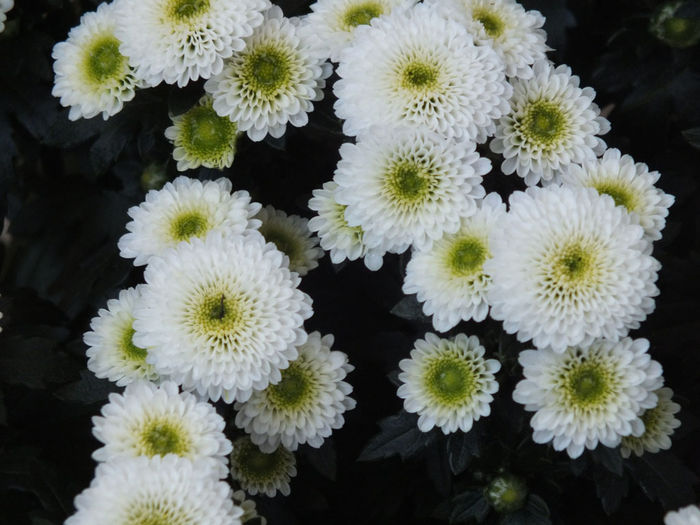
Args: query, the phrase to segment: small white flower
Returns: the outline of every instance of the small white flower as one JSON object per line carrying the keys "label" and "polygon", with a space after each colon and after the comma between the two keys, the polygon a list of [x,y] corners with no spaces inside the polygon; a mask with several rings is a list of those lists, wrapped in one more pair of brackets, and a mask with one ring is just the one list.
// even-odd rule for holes
{"label": "small white flower", "polygon": [[225,59],[245,47],[244,41],[263,20],[263,12],[270,4],[265,0],[119,0],[119,21],[117,34],[122,41],[121,50],[129,59],[139,77],[153,87],[163,81],[169,84],[177,83],[180,87],[200,78],[208,78],[221,72]]}
{"label": "small white flower", "polygon": [[664,525],[700,525],[700,508],[696,505],[690,505],[667,513],[664,519]]}
{"label": "small white flower", "polygon": [[513,95],[510,101],[511,112],[499,120],[494,139],[490,144],[491,150],[504,156],[501,170],[508,175],[515,172],[524,179],[527,185],[536,185],[540,180],[550,181],[559,175],[570,164],[593,160],[605,150],[605,142],[597,136],[607,133],[610,129],[610,124],[600,113],[598,106],[593,102],[596,93],[591,87],[579,88],[579,77],[571,74],[571,69],[565,65],[555,67],[543,59],[534,64],[534,77],[526,80],[516,79],[513,83]]}
{"label": "small white flower", "polygon": [[196,524],[217,525],[241,525],[242,508],[234,505],[228,484],[213,477],[204,460],[193,461],[173,455],[165,456],[127,458],[111,463],[103,463],[97,466],[94,478],[89,488],[80,493],[75,499],[76,512],[65,521],[65,525],[138,525],[149,524],[188,525]]}
{"label": "small white flower", "polygon": [[411,358],[401,360],[399,366],[402,371],[398,376],[402,383],[397,392],[398,396],[404,399],[405,411],[419,414],[418,426],[421,431],[428,432],[435,426],[440,427],[444,434],[458,431],[467,432],[473,427],[473,422],[490,414],[490,404],[499,387],[494,375],[501,367],[500,363],[493,359],[484,359],[485,350],[476,336],[467,336],[461,333],[451,339],[442,339],[431,333],[427,333],[424,340],[419,338],[410,354]]}
{"label": "small white flower", "polygon": [[655,407],[650,408],[643,412],[640,417],[644,425],[644,432],[639,436],[627,436],[622,438],[620,451],[623,457],[627,458],[633,453],[639,457],[646,452],[655,453],[661,450],[671,449],[671,441],[670,437],[681,424],[679,420],[674,417],[681,407],[676,403],[672,401],[673,392],[670,388],[664,387],[655,392],[658,398],[658,402]]}
{"label": "small white flower", "polygon": [[496,51],[505,64],[507,77],[532,78],[533,72],[529,66],[539,60],[546,59],[546,52],[550,50],[546,44],[546,32],[542,29],[545,19],[538,10],[527,11],[514,0],[424,0],[426,4],[441,11],[445,16],[463,23],[473,37],[476,44],[490,46]]}
{"label": "small white flower", "polygon": [[598,338],[617,340],[639,325],[654,308],[654,298],[659,292],[655,284],[660,263],[649,255],[649,243],[643,237],[643,231],[623,208],[616,207],[612,199],[598,195],[594,189],[551,186],[547,188],[530,187],[526,192],[515,192],[510,197],[510,209],[490,238],[492,257],[484,263],[484,270],[494,280],[488,294],[492,318],[503,321],[503,326],[507,333],[516,333],[519,341],[532,340],[536,347],[550,346],[556,351],[562,352],[569,346],[588,345]]}
{"label": "small white flower", "polygon": [[290,481],[297,473],[295,456],[292,452],[281,446],[270,453],[263,452],[251,440],[247,435],[235,440],[233,451],[230,458],[231,462],[231,477],[250,495],[263,494],[269,497],[274,497],[278,491],[285,496],[290,495]]}
{"label": "small white flower", "polygon": [[622,155],[618,149],[607,149],[602,158],[583,162],[582,166],[571,164],[561,177],[563,184],[596,188],[599,193],[611,196],[617,205],[625,208],[645,230],[645,237],[651,241],[660,239],[669,207],[673,204],[675,198],[654,186],[661,175],[656,171],[649,172],[647,164],[637,163],[628,155]]}
{"label": "small white flower", "polygon": [[556,352],[549,348],[521,351],[519,359],[525,378],[518,383],[513,393],[513,400],[526,406],[525,410],[537,413],[532,417],[533,439],[536,443],[552,442],[555,450],[566,450],[571,459],[580,456],[585,448],[592,450],[600,444],[609,447],[616,447],[623,436],[640,436],[645,428],[639,415],[642,410],[654,407],[657,402],[656,390],[663,385],[661,364],[651,359],[647,352],[649,345],[648,340],[624,338],[617,343],[605,340],[599,340],[586,347],[569,347],[563,352]]}
{"label": "small white flower", "polygon": [[233,492],[232,496],[235,504],[243,509],[243,514],[240,519],[243,525],[249,521],[256,520],[256,525],[267,525],[267,520],[258,514],[255,501],[247,498],[246,492],[242,490],[238,490]]}
{"label": "small white flower", "polygon": [[418,301],[423,302],[423,312],[432,318],[433,325],[439,332],[444,332],[456,326],[459,322],[473,319],[478,322],[483,321],[488,312],[487,292],[492,280],[483,270],[483,263],[490,257],[489,240],[491,233],[505,213],[505,206],[497,193],[491,193],[482,201],[476,215],[463,219],[459,230],[436,241],[430,249],[415,249],[406,268],[403,290],[405,294],[417,294]]}
{"label": "small white flower", "polygon": [[226,236],[220,232],[211,232],[204,241],[196,238],[189,243],[182,243],[158,257],[152,258],[144,273],[146,283],[139,306],[135,310],[135,343],[149,349],[148,361],[154,365],[157,372],[168,376],[188,390],[194,390],[214,401],[222,398],[228,403],[248,400],[253,390],[260,390],[281,379],[280,370],[297,357],[296,347],[306,342],[307,336],[302,323],[312,315],[311,298],[297,289],[301,278],[295,273],[290,273],[284,255],[256,231],[240,236]]}
{"label": "small white flower", "polygon": [[14,5],[14,0],[0,0],[0,33],[2,33],[5,29],[6,13],[12,9]]}
{"label": "small white flower", "polygon": [[335,181],[325,182],[322,189],[313,190],[313,196],[309,201],[308,205],[310,209],[317,212],[316,216],[309,220],[308,227],[313,232],[317,232],[322,249],[330,252],[331,261],[336,265],[347,259],[352,262],[362,256],[366,267],[374,272],[383,265],[383,252],[376,249],[368,249],[362,240],[364,232],[360,226],[350,226],[344,217],[347,206],[337,203],[336,196],[338,185]]}
{"label": "small white flower", "polygon": [[226,178],[202,182],[182,175],[159,190],[151,190],[146,194],[145,202],[128,210],[128,215],[133,219],[125,226],[129,232],[121,237],[118,242],[121,257],[135,259],[134,264],[138,266],[147,264],[153,256],[160,255],[180,242],[205,237],[209,232],[220,231],[232,236],[243,234],[247,230],[256,230],[261,222],[253,218],[262,205],[251,201],[247,191],[238,191],[231,194],[232,183]]}
{"label": "small white flower", "polygon": [[83,337],[83,341],[89,347],[86,352],[88,359],[87,367],[99,378],[105,378],[116,383],[117,386],[123,386],[140,379],[155,381],[159,378],[152,365],[146,363],[147,349],[136,346],[133,341],[134,331],[133,327],[135,307],[139,299],[141,286],[120,291],[118,299],[112,299],[107,302],[107,309],[100,309],[97,316],[93,318],[90,324],[91,331],[86,332]]}
{"label": "small white flower", "polygon": [[81,17],[80,25],[71,29],[67,40],[56,44],[53,49],[55,79],[52,95],[60,98],[60,104],[70,108],[68,119],[91,118],[101,113],[105,120],[122,110],[124,103],[134,98],[136,89],[143,84],[138,80],[129,64],[127,57],[120,52],[120,40],[116,35],[117,22],[116,17],[117,3],[102,3],[95,12],[86,13]]}
{"label": "small white flower", "polygon": [[231,443],[224,434],[225,422],[210,403],[196,400],[194,395],[186,392],[180,393],[176,384],[168,380],[159,387],[151,383],[140,381],[128,385],[123,394],[110,394],[108,403],[102,407],[101,415],[92,418],[94,436],[105,445],[92,453],[93,460],[106,462],[120,460],[124,458],[143,456],[151,457],[172,454],[193,460],[204,458],[210,461],[212,474],[224,479],[228,474],[227,457],[232,449]]}
{"label": "small white flower", "polygon": [[201,166],[220,169],[227,168],[232,165],[236,149],[236,140],[238,136],[237,125],[228,118],[217,115],[212,106],[214,100],[209,96],[203,96],[199,103],[183,114],[171,117],[173,124],[165,130],[165,135],[174,146],[173,157],[177,162],[178,172],[197,168]]}
{"label": "small white flower", "polygon": [[226,116],[236,123],[241,132],[246,131],[250,140],[261,141],[268,133],[276,139],[284,134],[288,122],[297,127],[307,125],[308,113],[313,110],[312,102],[322,100],[326,78],[331,74],[330,65],[324,62],[325,58],[320,54],[304,31],[297,31],[297,23],[283,17],[281,9],[273,5],[266,13],[264,23],[247,39],[245,48],[234,54],[220,73],[206,82],[205,89],[214,99],[213,107],[220,116]]}
{"label": "small white flower", "polygon": [[459,23],[444,18],[428,6],[418,4],[411,8],[396,8],[388,15],[373,19],[370,24],[357,27],[353,42],[342,52],[337,72],[340,78],[333,87],[338,99],[334,106],[337,115],[344,120],[343,129],[345,134],[354,136],[373,125],[425,127],[446,136],[463,137],[481,143],[495,131],[495,120],[508,113],[512,89],[506,80],[503,63],[491,47],[474,45],[472,38]]}
{"label": "small white flower", "polygon": [[334,339],[332,335],[321,336],[319,332],[311,332],[306,343],[298,348],[299,357],[281,372],[281,380],[270,385],[263,391],[253,393],[249,400],[244,403],[235,403],[235,409],[239,411],[235,419],[235,424],[250,434],[252,442],[259,446],[262,451],[269,453],[282,446],[294,452],[300,444],[306,443],[315,448],[320,447],[325,439],[331,435],[333,429],[341,428],[344,423],[344,412],[355,407],[355,401],[349,397],[353,387],[343,380],[354,367],[348,363],[347,355],[342,352],[331,350]]}
{"label": "small white flower", "polygon": [[318,239],[313,237],[308,225],[308,219],[295,215],[289,215],[268,205],[261,209],[256,216],[262,223],[258,231],[262,234],[266,241],[271,242],[283,253],[289,258],[289,268],[303,277],[311,270],[318,266],[318,260],[324,253],[318,246]]}
{"label": "small white flower", "polygon": [[308,27],[311,33],[316,35],[325,55],[335,62],[339,61],[340,54],[345,47],[350,44],[353,38],[355,29],[359,26],[369,24],[371,20],[379,16],[387,14],[397,6],[413,5],[417,0],[319,0],[309,6],[312,12],[307,16]]}
{"label": "small white flower", "polygon": [[455,233],[460,226],[461,219],[473,215],[477,209],[477,200],[486,195],[482,185],[482,176],[490,170],[490,161],[478,155],[474,142],[450,140],[426,129],[395,129],[388,133],[374,127],[369,133],[361,135],[356,144],[346,143],[340,147],[340,157],[334,179],[339,187],[335,195],[337,202],[346,205],[345,218],[350,226],[360,226],[363,231],[363,243],[369,248],[384,252],[402,253],[412,244],[418,248],[429,248],[434,241],[446,233]]}

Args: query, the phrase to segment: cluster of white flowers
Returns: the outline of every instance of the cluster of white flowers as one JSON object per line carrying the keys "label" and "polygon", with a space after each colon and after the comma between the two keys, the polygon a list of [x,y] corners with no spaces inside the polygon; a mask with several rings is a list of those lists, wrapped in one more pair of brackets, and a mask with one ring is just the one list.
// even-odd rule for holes
{"label": "cluster of white flowers", "polygon": [[[215,502],[207,512],[222,512],[222,517],[206,517],[198,507],[178,507],[177,490],[190,490],[188,485],[138,492],[138,483],[113,504],[129,506],[116,513],[120,524],[154,522],[166,515],[176,524],[180,513],[198,517],[193,523],[235,523],[256,516],[254,504],[231,495],[229,487],[212,489],[209,485],[227,477],[229,470],[236,483],[249,494],[288,494],[290,477],[296,474],[294,452],[301,443],[319,448],[330,433],[344,425],[344,412],[355,407],[351,386],[343,380],[352,369],[346,354],[332,349],[334,336],[305,331],[303,322],[313,314],[311,297],[299,290],[300,275],[315,267],[322,252],[314,243],[304,220],[255,203],[246,191],[234,191],[228,178],[204,182],[180,176],[159,190],[150,190],[143,203],[128,210],[131,219],[118,243],[122,256],[144,266],[144,284],[123,291],[98,312],[85,336],[89,370],[126,388],[123,394],[112,394],[100,417],[93,418],[93,435],[105,445],[94,452],[93,459],[116,467],[99,469],[93,486],[76,499],[75,523],[101,522],[104,493],[124,476],[132,476],[128,469],[164,469],[163,479],[188,460],[187,473],[196,468],[196,478],[189,477],[185,483],[209,483],[195,488],[225,497],[228,503]],[[224,433],[225,423],[211,402],[235,403],[235,424],[250,435],[231,444]],[[128,463],[127,459],[146,457],[151,463]]]}

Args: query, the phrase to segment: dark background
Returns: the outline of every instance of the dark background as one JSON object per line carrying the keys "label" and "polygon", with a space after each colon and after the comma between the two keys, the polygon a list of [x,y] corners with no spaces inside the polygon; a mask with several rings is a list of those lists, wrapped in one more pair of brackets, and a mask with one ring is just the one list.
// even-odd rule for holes
{"label": "dark background", "polygon": [[[326,256],[301,284],[313,298],[315,312],[306,327],[336,336],[336,349],[346,351],[357,370],[349,376],[358,405],[320,451],[302,447],[297,455],[299,471],[290,497],[258,498],[258,506],[272,525],[302,523],[434,523],[479,518],[491,523],[661,523],[664,512],[697,501],[694,484],[700,465],[697,422],[700,378],[698,208],[700,145],[700,63],[697,46],[674,50],[646,30],[655,1],[531,0],[522,3],[547,15],[548,42],[554,62],[569,64],[585,85],[594,87],[613,128],[605,141],[662,173],[658,186],[677,197],[654,255],[662,262],[656,310],[633,336],[649,338],[652,356],[663,364],[666,380],[682,409],[671,451],[622,462],[617,452],[601,447],[576,461],[530,440],[529,416],[509,398],[520,375],[516,352],[526,347],[501,331],[499,322],[463,323],[450,333],[478,334],[489,353],[504,363],[493,414],[467,435],[422,434],[415,429],[415,418],[401,412],[392,373],[418,337],[433,329],[412,298],[404,299],[401,289],[406,256],[389,256],[380,272],[369,272],[360,261],[334,266]],[[202,95],[202,81],[181,90],[166,85],[143,91],[107,123],[98,117],[73,123],[50,93],[53,80],[51,50],[97,1],[18,0],[0,37],[0,212],[10,220],[0,246],[0,311],[4,312],[0,337],[0,523],[45,525],[62,523],[73,511],[72,498],[90,484],[95,465],[89,456],[99,443],[91,435],[90,417],[98,413],[112,387],[88,373],[82,336],[98,309],[123,288],[142,282],[142,271],[118,256],[117,243],[127,221],[126,209],[141,202],[146,190],[166,180],[142,174],[161,170],[169,180],[177,175],[163,131],[170,123],[168,113],[182,113]],[[255,200],[307,217],[310,192],[332,177],[343,137],[333,111],[331,90],[303,129],[289,127],[285,138],[254,143],[243,137],[232,168],[224,172],[237,189],[248,189]],[[489,510],[481,495],[484,486],[502,471],[524,478],[531,495],[524,510],[505,516]],[[500,175],[497,163],[485,180],[486,189],[504,195],[524,187],[519,178]],[[307,12],[309,1],[277,1],[289,16]],[[223,175],[203,168],[186,174],[204,179]],[[698,3],[686,2],[687,16],[698,17]],[[231,407],[219,405],[220,414],[231,419]]]}

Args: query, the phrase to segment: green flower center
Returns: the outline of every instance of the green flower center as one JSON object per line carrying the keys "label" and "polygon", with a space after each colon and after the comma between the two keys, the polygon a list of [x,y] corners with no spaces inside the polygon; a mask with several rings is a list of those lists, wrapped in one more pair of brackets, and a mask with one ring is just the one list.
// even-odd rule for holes
{"label": "green flower center", "polygon": [[612,379],[609,374],[601,364],[595,362],[583,361],[572,369],[569,372],[567,381],[565,386],[572,404],[579,407],[592,407],[601,405],[609,396],[612,391]]}
{"label": "green flower center", "polygon": [[267,390],[267,396],[272,405],[280,410],[286,411],[295,410],[304,407],[313,398],[316,387],[315,381],[311,373],[297,362],[291,363],[288,368],[281,371],[282,378],[280,382],[274,385],[270,385]]}
{"label": "green flower center", "polygon": [[189,154],[200,158],[217,158],[230,152],[235,146],[235,141],[237,133],[237,125],[228,118],[219,116],[210,105],[192,107],[183,117],[182,130],[182,145]]}
{"label": "green flower center", "polygon": [[369,24],[371,20],[383,14],[383,8],[379,3],[369,1],[354,6],[346,11],[342,19],[346,28],[354,28],[360,25],[365,25]]}
{"label": "green flower center", "polygon": [[456,241],[448,253],[448,266],[456,276],[468,276],[480,271],[487,257],[488,251],[482,240],[476,237],[466,237]]}
{"label": "green flower center", "polygon": [[474,372],[466,361],[455,355],[446,355],[433,360],[427,367],[425,375],[425,387],[430,396],[444,406],[456,406],[471,398],[476,388]]}
{"label": "green flower center", "polygon": [[348,206],[336,203],[335,202],[333,209],[334,213],[332,216],[335,225],[343,230],[347,231],[347,234],[353,238],[354,242],[361,243],[364,232],[360,226],[350,226],[345,219],[345,211]]}
{"label": "green flower center", "polygon": [[133,336],[136,332],[133,328],[133,320],[131,320],[124,330],[121,341],[120,349],[124,359],[132,363],[145,364],[147,354],[146,350],[137,346],[133,342]]}
{"label": "green flower center", "polygon": [[634,193],[622,183],[615,181],[605,181],[597,183],[593,186],[598,192],[600,194],[606,194],[612,197],[617,206],[624,206],[629,211],[633,211],[636,199]]}
{"label": "green flower center", "polygon": [[264,453],[257,446],[251,442],[249,438],[244,438],[234,442],[234,451],[232,454],[232,462],[238,469],[242,471],[245,477],[257,482],[267,482],[286,474],[286,465],[293,454],[282,447],[278,447],[273,453]]}
{"label": "green flower center", "polygon": [[543,101],[532,102],[521,122],[521,128],[526,138],[532,145],[549,146],[558,144],[564,136],[567,128],[565,115],[560,108],[554,103]]}
{"label": "green flower center", "polygon": [[96,84],[100,84],[111,78],[121,75],[127,60],[119,51],[119,40],[110,34],[94,40],[87,50],[84,60],[83,65],[88,80]]}
{"label": "green flower center", "polygon": [[291,81],[291,71],[290,56],[274,46],[268,45],[253,49],[246,57],[242,69],[242,77],[244,81],[252,90],[267,96],[271,96],[280,93]]}
{"label": "green flower center", "polygon": [[565,249],[556,261],[557,271],[567,282],[584,280],[590,273],[592,265],[592,256],[584,250],[580,245],[575,244]]}
{"label": "green flower center", "polygon": [[189,515],[176,505],[169,502],[158,499],[153,501],[145,501],[131,507],[126,521],[123,525],[187,525],[192,523],[192,519]]}
{"label": "green flower center", "polygon": [[300,245],[300,241],[287,231],[279,228],[275,228],[263,224],[263,226],[259,230],[264,237],[266,241],[271,242],[276,246],[278,250],[282,252],[288,256],[290,260],[290,266],[294,266],[299,262],[302,257],[302,249]]}
{"label": "green flower center", "polygon": [[193,237],[200,237],[209,231],[210,227],[208,218],[202,213],[198,211],[190,211],[181,214],[174,219],[171,224],[171,237],[176,241],[182,241],[187,240]]}
{"label": "green flower center", "polygon": [[496,38],[502,34],[505,28],[505,25],[503,21],[497,14],[485,9],[477,10],[472,14],[474,19],[481,23],[489,37]]}
{"label": "green flower center", "polygon": [[414,203],[421,201],[432,192],[433,181],[434,177],[430,170],[420,163],[413,161],[403,161],[395,164],[389,170],[385,180],[386,188],[390,194],[396,199],[403,202]]}
{"label": "green flower center", "polygon": [[139,454],[151,457],[156,456],[164,456],[171,453],[179,456],[183,456],[187,454],[191,447],[191,441],[188,435],[184,431],[179,423],[174,423],[170,421],[162,419],[156,419],[145,425],[140,434],[139,445]]}
{"label": "green flower center", "polygon": [[241,304],[240,298],[233,294],[227,293],[222,291],[206,294],[197,307],[195,313],[195,321],[200,330],[210,338],[225,338],[239,330],[242,324],[244,310]]}
{"label": "green flower center", "polygon": [[402,84],[405,88],[415,90],[424,90],[432,88],[437,82],[439,69],[435,66],[425,62],[415,61],[405,66],[401,73]]}
{"label": "green flower center", "polygon": [[662,419],[662,415],[664,411],[664,407],[662,405],[663,402],[660,400],[656,407],[646,410],[640,417],[645,427],[644,435],[652,434],[656,433],[660,425]]}
{"label": "green flower center", "polygon": [[168,14],[172,20],[185,22],[207,11],[210,6],[209,0],[171,0],[168,10]]}

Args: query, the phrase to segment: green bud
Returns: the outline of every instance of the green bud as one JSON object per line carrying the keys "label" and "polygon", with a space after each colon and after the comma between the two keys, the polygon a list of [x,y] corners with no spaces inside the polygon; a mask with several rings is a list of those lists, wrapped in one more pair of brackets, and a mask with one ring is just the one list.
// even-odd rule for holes
{"label": "green bud", "polygon": [[684,4],[684,0],[676,0],[661,5],[652,16],[649,27],[650,32],[657,38],[669,46],[677,48],[684,48],[692,46],[696,44],[700,41],[700,18],[693,18],[676,15],[680,7]]}
{"label": "green bud", "polygon": [[484,494],[486,500],[498,513],[509,513],[517,510],[523,507],[528,494],[526,485],[522,479],[511,474],[505,473],[494,478],[485,489]]}

